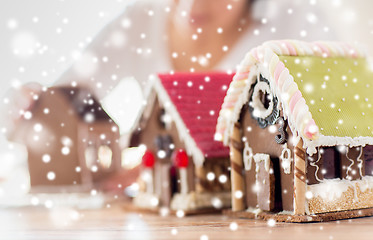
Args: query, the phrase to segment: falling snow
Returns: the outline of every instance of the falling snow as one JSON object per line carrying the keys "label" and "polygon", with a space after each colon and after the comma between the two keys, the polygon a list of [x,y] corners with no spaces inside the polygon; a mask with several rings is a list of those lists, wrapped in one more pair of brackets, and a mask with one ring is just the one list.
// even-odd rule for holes
{"label": "falling snow", "polygon": [[[21,17],[15,13],[5,20],[3,25],[8,35],[4,34],[10,55],[6,55],[7,61],[13,66],[3,70],[5,74],[4,78],[9,80],[8,86],[18,90],[27,80],[37,80],[47,85],[51,85],[67,68],[72,62],[76,61],[72,68],[77,77],[88,79],[90,85],[97,90],[113,89],[114,85],[122,79],[123,75],[121,70],[126,68],[125,64],[117,62],[115,57],[106,53],[101,54],[97,51],[82,51],[88,47],[90,43],[95,41],[96,30],[103,28],[97,22],[108,21],[123,8],[122,0],[118,0],[108,4],[114,6],[112,10],[102,9],[95,10],[93,20],[88,18],[91,10],[87,9],[87,15],[78,14],[83,26],[74,16],[74,11],[64,13],[61,8],[53,12],[53,16],[47,18],[43,11],[33,9],[27,17]],[[360,40],[367,41],[366,33],[371,34],[371,29],[364,29],[364,25],[371,25],[371,19],[365,19],[364,15],[355,9],[351,9],[351,4],[338,0],[333,0],[328,4],[333,8],[330,14],[329,19],[335,19],[341,26],[340,35],[350,41]],[[157,49],[136,43],[134,46],[126,34],[130,31],[137,28],[136,38],[139,41],[146,42],[153,37],[151,32],[144,32],[134,25],[138,24],[129,17],[121,17],[115,29],[109,33],[103,48],[119,52],[126,47],[130,47],[140,57],[147,57],[158,54]],[[368,96],[358,92],[353,92],[351,96],[341,98],[332,102],[327,99],[314,98],[310,100],[310,105],[315,105],[322,112],[339,114],[333,122],[337,128],[341,129],[343,125],[348,125],[347,119],[341,117],[344,111],[343,104],[352,101],[366,105],[367,109],[358,113],[362,116],[370,116],[368,110],[371,106],[371,101]],[[67,223],[73,223],[81,219],[83,215],[72,209],[57,209],[57,202],[51,199],[43,200],[38,197],[34,196],[29,199],[30,204],[34,206],[43,206],[50,210],[49,219],[60,228],[65,227]],[[251,35],[258,39],[262,37],[268,39],[283,31],[282,27],[274,23],[272,16],[258,16],[258,24],[266,25],[266,29],[258,26],[249,30]],[[303,16],[305,23],[316,26],[319,30],[325,33],[337,31],[334,26],[324,21],[320,13],[308,10]],[[334,71],[329,69],[328,75],[322,76],[324,82],[319,85],[308,83],[303,86],[302,90],[306,93],[314,93],[322,89],[328,92],[332,86],[330,82]],[[215,53],[204,53],[190,57],[190,61],[202,67],[210,67],[214,61]],[[41,123],[32,122],[33,140],[41,142],[42,134],[50,130]],[[74,146],[72,139],[65,137],[60,140],[63,146],[58,149],[64,155],[71,157],[71,152]],[[312,30],[305,27],[304,29],[294,28],[293,37],[305,39],[313,38],[314,34]],[[344,88],[348,89],[355,84],[360,84],[364,80],[357,78],[350,78],[350,75],[343,75],[340,80],[344,82]],[[205,177],[210,181],[217,180],[221,183],[226,183],[229,179],[226,175],[209,172]],[[44,153],[38,161],[50,165],[56,160],[48,149],[44,149]],[[208,31],[199,27],[188,38],[196,42]],[[296,6],[287,7],[284,11],[290,17],[298,15],[300,10]],[[18,113],[26,120],[34,120],[33,111],[26,109]],[[167,228],[168,234],[177,237],[183,233],[184,229],[173,227]],[[192,82],[186,83],[189,88],[198,87],[199,91],[204,91],[211,79],[206,76],[204,85],[193,86]],[[228,54],[236,48],[227,43],[219,45],[219,50]],[[82,117],[87,124],[95,122],[95,114],[88,112]],[[155,19],[160,14],[154,9],[146,9],[145,13],[147,17]],[[50,171],[44,176],[50,181],[55,181],[59,176],[54,171]],[[212,205],[219,209],[223,206],[220,198],[212,198]],[[223,35],[229,31],[221,26],[213,30],[216,35]],[[127,230],[135,231],[139,226],[132,222],[123,226]],[[231,231],[242,230],[236,222],[232,222],[227,225]],[[209,240],[208,232],[197,232],[199,240]],[[321,5],[323,1],[309,0],[309,7],[313,8]],[[185,52],[171,52],[171,57],[175,59],[185,56]],[[113,66],[105,76],[97,75],[104,67]],[[57,110],[53,108],[44,108],[42,112],[49,116]],[[271,227],[275,227],[277,223],[273,218],[264,223]],[[74,166],[72,170],[78,173],[84,171],[84,166]],[[159,209],[162,216],[169,216],[169,208]],[[162,159],[166,157],[166,152],[162,150],[157,152],[157,156]],[[229,4],[224,7],[231,12],[235,11],[234,4]],[[233,194],[237,198],[243,198],[243,192],[238,191]],[[151,202],[153,206],[159,205],[158,198],[152,198]],[[184,217],[185,212],[180,210],[175,213],[180,218]],[[272,133],[276,133],[277,129],[274,125],[267,129]],[[215,116],[219,113],[211,110],[207,110],[208,115]],[[92,189],[90,195],[95,196],[99,195],[98,190]],[[166,7],[161,10],[169,14],[173,8]],[[50,34],[43,33],[38,29],[50,29]],[[3,104],[10,104],[11,99],[3,98]],[[188,11],[181,11],[180,16],[187,17]],[[100,134],[99,139],[106,140],[108,135]],[[98,172],[98,166],[92,166],[91,171]],[[306,191],[306,198],[312,198],[312,193]],[[73,81],[70,86],[77,87],[79,82]],[[94,29],[85,31],[84,26],[88,28],[97,25]],[[111,131],[116,133],[120,130],[114,126]],[[93,105],[93,100],[89,99],[86,104]],[[360,125],[351,125],[354,129],[358,130]],[[298,73],[297,77],[301,78],[305,73]],[[246,127],[248,132],[252,132],[252,127]],[[302,64],[297,57],[295,64]],[[199,70],[195,67],[190,69],[191,72]],[[346,152],[346,148],[338,148],[342,152]],[[39,96],[34,94],[33,99],[37,100]],[[67,121],[60,126],[69,126]],[[333,235],[328,235],[328,239],[334,239]],[[349,25],[353,25],[352,35]],[[229,86],[224,86],[221,90],[226,90]],[[178,82],[174,80],[173,85],[177,86]],[[63,0],[58,4],[67,4]],[[201,100],[197,100],[196,104],[201,104]],[[2,132],[6,132],[6,128],[2,128]],[[18,218],[23,219],[20,212]],[[74,33],[75,28],[81,29]],[[107,209],[113,206],[107,204]],[[321,226],[320,231],[326,230]],[[4,194],[1,187],[0,194]],[[201,115],[196,117],[201,120]],[[321,108],[320,102],[324,102]]]}

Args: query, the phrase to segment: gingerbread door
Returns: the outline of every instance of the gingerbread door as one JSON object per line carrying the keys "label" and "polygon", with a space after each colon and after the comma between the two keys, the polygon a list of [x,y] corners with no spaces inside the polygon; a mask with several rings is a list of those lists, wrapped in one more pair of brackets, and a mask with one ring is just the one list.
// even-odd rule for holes
{"label": "gingerbread door", "polygon": [[157,171],[157,178],[156,183],[157,189],[157,193],[159,197],[161,206],[169,206],[170,204],[173,192],[173,178],[174,174],[172,172],[172,168],[171,157],[173,149],[170,147],[174,144],[171,136],[167,134],[164,135],[158,135],[155,139],[155,145],[157,149],[157,153],[158,163],[156,173]]}
{"label": "gingerbread door", "polygon": [[254,154],[254,160],[256,164],[256,185],[258,205],[260,209],[267,211],[281,211],[283,207],[282,206],[282,199],[281,192],[282,194],[281,179],[280,166],[278,158],[272,158],[267,154]]}
{"label": "gingerbread door", "polygon": [[259,208],[266,211],[270,211],[274,209],[274,180],[275,182],[274,175],[270,173],[273,172],[273,165],[270,158],[269,154],[254,154],[254,158],[256,165],[256,184],[258,204]]}

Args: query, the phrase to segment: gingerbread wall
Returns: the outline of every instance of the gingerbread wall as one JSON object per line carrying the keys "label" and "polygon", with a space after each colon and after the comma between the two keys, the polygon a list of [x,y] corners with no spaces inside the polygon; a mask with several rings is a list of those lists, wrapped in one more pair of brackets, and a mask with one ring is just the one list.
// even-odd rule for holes
{"label": "gingerbread wall", "polygon": [[[164,111],[157,98],[152,105],[151,113],[148,118],[143,117],[140,121],[139,128],[133,134],[131,138],[131,146],[138,146],[142,144],[146,145],[147,149],[153,152],[156,159],[156,163],[153,171],[155,178],[154,185],[155,193],[160,195],[161,205],[168,206],[172,196],[175,192],[180,192],[180,183],[179,170],[173,167],[172,158],[172,151],[178,149],[186,149],[182,140],[180,140],[179,134],[173,121],[166,125],[160,121],[162,115]],[[188,175],[188,191],[195,191],[199,193],[226,192],[230,192],[229,158],[206,158],[202,167],[196,167],[193,163],[193,158],[189,155],[189,164],[187,169]],[[170,149],[170,154],[161,159],[157,154],[159,150],[159,144],[156,139],[160,139],[160,135],[164,140],[172,138],[173,149]],[[209,173],[210,179],[207,178]]]}
{"label": "gingerbread wall", "polygon": [[371,158],[369,158],[371,153],[369,146],[361,147],[354,147],[350,148],[342,146],[335,146],[333,147],[319,147],[317,153],[311,156],[307,156],[307,184],[310,185],[319,183],[325,179],[334,179],[336,178],[352,180],[357,180],[367,175],[372,177]]}
{"label": "gingerbread wall", "polygon": [[[151,112],[148,118],[143,117],[140,121],[139,127],[135,131],[132,136],[130,146],[135,147],[144,144],[147,148],[147,149],[152,151],[156,159],[155,162],[155,184],[154,188],[156,193],[160,195],[161,205],[169,206],[172,195],[179,190],[180,186],[177,182],[177,172],[173,165],[171,157],[174,149],[185,149],[185,146],[180,139],[175,123],[172,121],[166,127],[161,121],[161,116],[164,112],[157,97],[155,100],[151,107],[152,107]],[[173,145],[174,145],[172,150],[169,145],[164,147],[166,152],[170,151],[165,158],[160,158],[157,153],[161,150],[159,147],[159,142],[157,145],[157,138],[166,140],[169,136]],[[188,169],[188,185],[190,190],[194,190],[195,186],[194,179],[194,169],[193,160],[190,158]],[[157,177],[162,183],[163,184],[158,184]],[[162,176],[157,176],[158,173]]]}
{"label": "gingerbread wall", "polygon": [[[78,153],[79,157],[79,162],[82,169],[82,182],[85,184],[90,184],[98,182],[106,178],[111,176],[116,172],[121,169],[121,153],[118,142],[120,137],[118,126],[110,120],[99,121],[89,124],[81,121],[78,126],[78,133],[79,149]],[[87,162],[85,150],[89,148],[93,148],[95,160],[91,167]],[[100,159],[99,150],[102,147],[106,147],[108,158],[111,154],[111,162],[104,161],[104,159]],[[93,166],[96,171],[91,171]]]}
{"label": "gingerbread wall", "polygon": [[[80,166],[78,158],[77,126],[78,122],[77,117],[66,101],[58,92],[49,91],[44,94],[42,94],[33,109],[33,117],[29,120],[24,122],[25,131],[18,131],[18,138],[26,144],[28,152],[28,164],[30,176],[31,186],[52,186],[77,185],[81,184],[81,173],[76,171],[76,167]],[[33,128],[38,124],[43,128],[39,131]],[[48,179],[48,173],[56,176],[54,179]],[[48,114],[45,113],[45,108],[49,110]]]}
{"label": "gingerbread wall", "polygon": [[[260,128],[257,121],[253,118],[251,113],[246,105],[242,110],[240,122],[241,120],[243,135],[243,144],[246,140],[252,149],[254,155],[260,153],[269,154],[271,159],[271,169],[277,169],[269,176],[265,176],[265,172],[262,171],[263,165],[256,173],[256,166],[253,160],[251,169],[245,171],[246,193],[246,203],[248,207],[266,206],[267,210],[278,210],[293,211],[293,163],[291,163],[290,169],[290,173],[285,173],[281,160],[279,160],[283,150],[283,144],[278,144],[274,138],[280,133],[276,131],[280,126],[279,124],[275,124],[276,132],[270,131],[269,125],[265,128]],[[287,139],[286,143],[288,149],[293,149],[292,138],[292,134],[288,126],[286,129],[287,135]],[[257,173],[259,178],[264,180],[260,184],[260,193],[256,187],[255,189],[255,184],[257,177]],[[268,197],[271,201],[268,205],[267,201]],[[290,155],[294,155],[292,151]],[[281,111],[279,116],[282,116]],[[266,182],[264,179],[268,178]]]}

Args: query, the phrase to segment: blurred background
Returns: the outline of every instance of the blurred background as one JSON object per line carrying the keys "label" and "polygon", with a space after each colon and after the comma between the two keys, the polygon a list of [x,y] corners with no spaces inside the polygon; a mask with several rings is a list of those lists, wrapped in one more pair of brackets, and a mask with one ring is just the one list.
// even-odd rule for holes
{"label": "blurred background", "polygon": [[[30,1],[24,0],[0,1],[0,80],[1,84],[0,93],[0,104],[6,104],[9,100],[5,94],[12,89],[16,89],[28,82],[38,82],[45,86],[50,86],[76,61],[81,57],[84,50],[101,30],[110,22],[122,13],[130,0],[36,0]],[[344,0],[276,0],[284,4],[280,12],[276,7],[275,0],[257,0],[257,17],[265,25],[265,19],[273,16],[281,19],[284,15],[294,15],[311,24],[319,24],[324,32],[333,31],[337,40],[360,43],[367,50],[369,55],[373,55],[373,16],[371,12],[373,1],[359,0],[352,1]],[[29,191],[26,161],[27,155],[25,148],[21,145],[13,143],[7,141],[4,135],[6,129],[2,128],[0,139],[0,179],[6,179],[8,184],[1,184],[0,189],[0,197],[9,194],[23,194]],[[140,106],[134,106],[132,102],[141,102],[142,96],[138,86],[135,81],[127,81],[127,85],[121,88],[121,95],[128,96],[127,105],[130,118],[117,118],[122,134],[129,130],[135,119]],[[109,113],[118,111],[113,104],[118,101],[115,94],[103,101],[104,107],[106,106]],[[307,29],[299,30],[299,40],[307,38]],[[302,8],[302,12],[297,11]]]}
{"label": "blurred background", "polygon": [[[71,65],[73,61],[78,59],[81,53],[100,30],[108,23],[120,14],[131,0],[109,0],[105,1],[95,0],[80,0],[76,1],[68,0],[37,0],[31,1],[19,0],[0,2],[0,34],[2,43],[0,47],[1,83],[0,95],[4,94],[7,89],[29,81],[36,81],[47,85],[51,84]],[[373,2],[361,0],[350,1],[344,0],[279,0],[288,3],[289,9],[300,4],[306,9],[310,9],[304,17],[308,21],[317,23],[320,19],[317,13],[322,13],[327,21],[326,28],[334,29],[340,40],[352,42],[356,41],[364,44],[372,55],[373,47],[371,43],[373,36],[373,17],[371,13]],[[314,12],[316,6],[322,12]],[[270,2],[267,0],[257,0],[264,2]],[[298,38],[302,38],[301,32]],[[290,14],[285,12],[283,14]]]}

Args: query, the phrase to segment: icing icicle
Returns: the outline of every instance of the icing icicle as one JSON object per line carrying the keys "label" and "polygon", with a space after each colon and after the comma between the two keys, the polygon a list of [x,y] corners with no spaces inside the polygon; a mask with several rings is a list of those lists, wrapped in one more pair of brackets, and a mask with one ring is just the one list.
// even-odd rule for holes
{"label": "icing icicle", "polygon": [[318,157],[317,161],[314,162],[310,161],[310,164],[311,166],[316,168],[314,175],[315,173],[315,179],[319,182],[323,181],[318,177],[319,168],[318,164],[321,158],[321,153],[322,149],[320,150],[319,146],[318,149]]}

